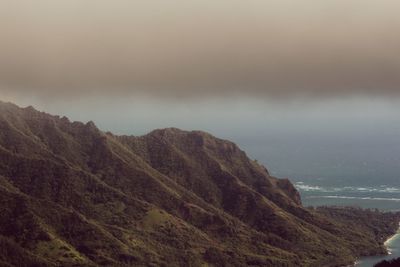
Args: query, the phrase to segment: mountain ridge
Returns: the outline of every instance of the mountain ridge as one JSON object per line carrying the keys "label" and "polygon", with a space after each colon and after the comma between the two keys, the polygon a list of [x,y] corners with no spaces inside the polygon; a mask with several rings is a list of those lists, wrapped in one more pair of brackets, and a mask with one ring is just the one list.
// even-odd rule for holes
{"label": "mountain ridge", "polygon": [[[320,211],[303,208],[298,192],[288,179],[279,179],[271,176],[266,168],[248,157],[236,144],[201,131],[183,131],[176,128],[158,129],[141,136],[120,136],[99,130],[94,123],[72,122],[67,118],[36,111],[33,107],[21,108],[13,104],[0,102],[0,198],[1,202],[0,231],[0,262],[5,265],[36,266],[154,266],[243,266],[247,265],[266,266],[338,266],[352,263],[358,256],[385,252],[382,241],[393,232],[399,218],[397,214],[368,213],[381,227],[376,229],[371,226],[349,230],[342,227],[350,223],[341,211],[331,209]],[[13,256],[6,248],[11,248],[16,252]]]}

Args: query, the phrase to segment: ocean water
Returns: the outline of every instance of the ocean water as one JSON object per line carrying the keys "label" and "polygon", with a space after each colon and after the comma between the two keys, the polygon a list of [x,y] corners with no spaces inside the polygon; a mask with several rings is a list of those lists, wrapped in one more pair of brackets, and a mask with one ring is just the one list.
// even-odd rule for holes
{"label": "ocean water", "polygon": [[[361,134],[331,134],[318,135],[310,131],[303,134],[298,132],[277,134],[269,133],[259,137],[236,139],[252,158],[265,165],[272,175],[282,178],[289,178],[300,192],[303,204],[307,206],[322,206],[327,205],[352,206],[365,208],[378,209],[384,211],[400,211],[400,134],[383,134],[383,128],[376,127],[376,132],[366,131]],[[356,267],[371,267],[380,260],[400,257],[400,234],[387,243],[391,255],[361,258],[358,262]]]}
{"label": "ocean water", "polygon": [[385,244],[387,246],[389,253],[389,255],[384,256],[380,256],[366,257],[359,259],[356,264],[357,267],[368,267],[372,266],[378,262],[382,261],[383,260],[389,260],[393,258],[397,258],[400,257],[400,234],[396,234],[396,235],[389,239]]}
{"label": "ocean water", "polygon": [[[295,186],[299,191],[302,197],[303,205],[308,206],[327,206],[331,205],[338,206],[353,206],[366,208],[379,209],[385,211],[400,211],[400,187],[385,184],[374,186],[327,186],[322,179],[314,179],[313,183],[300,181],[295,182]],[[356,264],[357,267],[371,267],[375,264],[383,260],[388,260],[400,257],[400,233],[390,238],[385,244],[388,249],[389,255],[382,256],[364,257],[358,260]]]}
{"label": "ocean water", "polygon": [[303,205],[308,206],[340,205],[341,206],[355,206],[365,208],[375,208],[386,211],[400,211],[400,187],[385,184],[373,186],[326,186],[323,181],[315,180],[312,184],[299,181],[294,182],[302,197]]}

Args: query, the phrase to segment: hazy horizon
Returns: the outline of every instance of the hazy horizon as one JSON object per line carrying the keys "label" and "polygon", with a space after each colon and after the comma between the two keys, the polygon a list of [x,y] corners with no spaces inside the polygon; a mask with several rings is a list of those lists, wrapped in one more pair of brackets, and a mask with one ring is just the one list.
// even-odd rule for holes
{"label": "hazy horizon", "polygon": [[65,116],[71,119],[86,122],[92,120],[101,130],[126,135],[142,135],[158,128],[176,127],[186,130],[200,130],[209,132],[217,137],[234,141],[252,158],[265,165],[274,176],[289,178],[293,181],[303,181],[310,183],[337,186],[367,184],[374,186],[385,184],[396,185],[400,172],[400,107],[397,100],[370,98],[356,98],[324,100],[313,102],[306,100],[286,101],[270,101],[249,99],[245,101],[232,98],[221,101],[220,99],[176,104],[166,101],[152,99],[147,101],[132,98],[116,101],[93,99],[84,99],[65,102],[59,101],[52,103],[27,100],[15,103],[23,106],[32,105],[39,110],[56,115]]}
{"label": "hazy horizon", "polygon": [[[233,140],[252,156],[288,175],[276,162],[296,165],[295,158],[301,157],[303,165],[325,157],[337,164],[329,149],[342,156],[345,151],[359,151],[354,156],[367,158],[376,150],[381,157],[391,148],[395,150],[400,132],[400,57],[398,52],[400,19],[397,13],[400,3],[391,0],[375,1],[371,0],[329,1],[317,2],[309,0],[235,1],[146,1],[60,0],[16,1],[0,0],[0,98],[23,106],[32,105],[42,111],[67,116],[72,120],[93,121],[104,131],[111,131],[117,134],[142,135],[156,128],[176,127],[188,130],[204,130],[222,138]],[[307,151],[305,157],[294,151]],[[319,149],[325,145],[326,153]]]}
{"label": "hazy horizon", "polygon": [[[93,128],[58,121],[7,105],[0,105],[0,209],[0,265],[15,266],[47,265],[100,266],[168,265],[185,266],[221,265],[300,266],[350,266],[369,267],[381,260],[400,256],[400,231],[390,243],[382,241],[396,233],[400,216],[400,18],[400,0],[218,0],[154,0],[150,1],[138,0],[0,0],[0,100],[86,123],[92,120],[101,131],[130,137],[105,135]],[[229,143],[196,133],[162,130],[141,138],[152,130],[171,127],[207,132],[221,139],[233,141],[246,153],[248,158]],[[392,255],[367,257],[360,255],[380,255],[389,249]]]}

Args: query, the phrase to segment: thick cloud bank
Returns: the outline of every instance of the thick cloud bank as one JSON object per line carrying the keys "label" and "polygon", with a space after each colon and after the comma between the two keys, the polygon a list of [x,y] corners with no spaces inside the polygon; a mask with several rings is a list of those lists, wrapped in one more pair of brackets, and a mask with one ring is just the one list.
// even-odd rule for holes
{"label": "thick cloud bank", "polygon": [[34,94],[39,97],[89,94],[122,96],[129,95],[207,97],[231,95],[244,95],[248,97],[293,96],[340,96],[348,94],[398,95],[400,86],[400,34],[399,1],[381,0],[329,0],[323,1],[301,0],[241,1],[235,0],[165,1],[47,0],[28,1],[16,0],[0,0],[0,92],[7,93],[13,92]]}

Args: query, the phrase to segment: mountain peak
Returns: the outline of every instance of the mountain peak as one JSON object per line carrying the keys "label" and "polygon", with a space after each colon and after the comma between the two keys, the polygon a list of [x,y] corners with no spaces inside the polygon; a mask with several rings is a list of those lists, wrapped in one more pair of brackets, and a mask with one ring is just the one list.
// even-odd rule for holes
{"label": "mountain peak", "polygon": [[[367,215],[382,224],[381,232],[364,225],[360,228],[348,227],[346,211],[337,210],[321,213],[304,208],[301,204],[299,193],[288,179],[280,179],[270,176],[266,168],[251,159],[234,143],[201,131],[186,131],[175,128],[157,129],[141,137],[104,134],[91,120],[87,123],[71,122],[65,117],[53,116],[30,107],[20,108],[13,104],[1,102],[0,107],[0,207],[2,211],[0,218],[0,265],[13,266],[128,266],[224,266],[339,266],[354,262],[355,256],[385,251],[376,238],[392,234],[395,216],[372,214]],[[339,224],[328,215],[342,216]],[[348,236],[355,238],[351,243]],[[383,224],[380,218],[386,218]]]}
{"label": "mountain peak", "polygon": [[87,127],[90,128],[95,129],[93,130],[98,130],[98,129],[94,122],[92,121],[88,121],[86,124]]}

